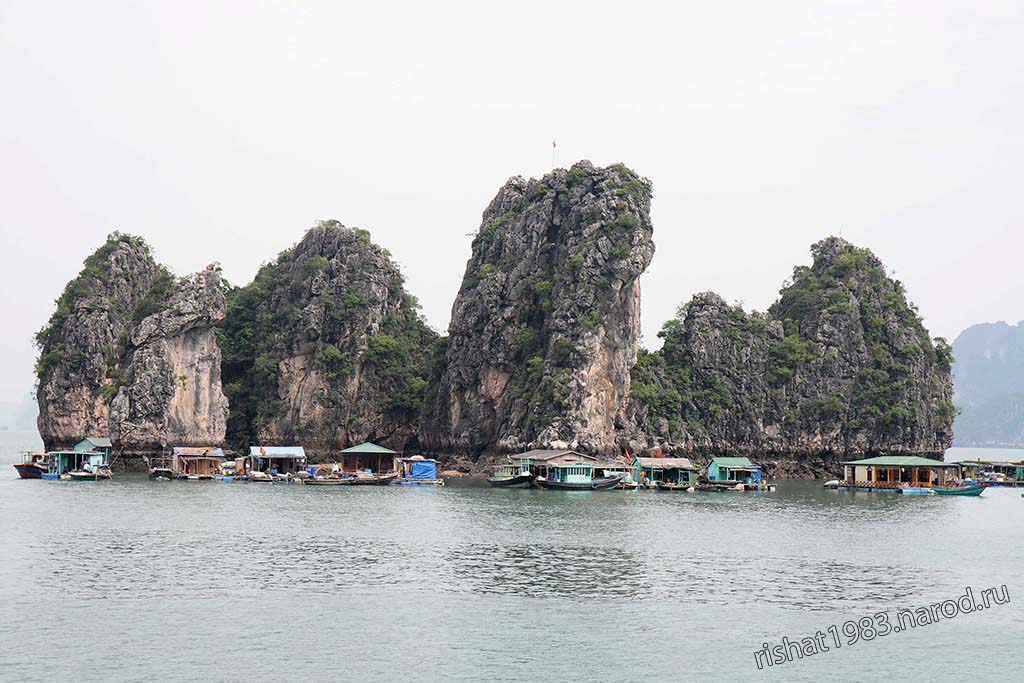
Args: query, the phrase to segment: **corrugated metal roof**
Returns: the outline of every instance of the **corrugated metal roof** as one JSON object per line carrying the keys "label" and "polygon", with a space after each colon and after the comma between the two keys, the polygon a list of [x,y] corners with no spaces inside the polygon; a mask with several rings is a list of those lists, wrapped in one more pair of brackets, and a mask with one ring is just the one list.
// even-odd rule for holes
{"label": "corrugated metal roof", "polygon": [[112,440],[108,437],[87,437],[82,441],[87,441],[95,447],[106,448],[112,448]]}
{"label": "corrugated metal roof", "polygon": [[881,456],[854,461],[843,462],[842,465],[909,467],[958,467],[958,463],[950,463],[917,456]]}
{"label": "corrugated metal roof", "polygon": [[656,469],[696,469],[692,464],[690,460],[686,458],[666,458],[638,457],[636,459],[642,467]]}
{"label": "corrugated metal roof", "polygon": [[[250,446],[250,456],[261,457],[267,457],[286,458],[290,457],[297,458],[306,458],[304,448],[297,446]],[[261,448],[265,451],[266,455],[261,455]]]}
{"label": "corrugated metal roof", "polygon": [[739,468],[743,467],[759,469],[759,466],[753,463],[747,457],[719,457],[711,459],[718,467],[733,468]]}
{"label": "corrugated metal roof", "polygon": [[508,456],[513,460],[527,459],[528,460],[549,460],[559,456],[572,455],[577,456],[582,459],[593,461],[597,461],[597,457],[567,449],[535,449],[520,454]]}
{"label": "corrugated metal roof", "polygon": [[396,452],[378,445],[367,442],[343,450],[339,453],[343,455],[350,454],[386,454],[397,455]]}
{"label": "corrugated metal roof", "polygon": [[211,447],[173,447],[172,451],[174,455],[209,455],[213,457],[223,457],[223,450],[218,447]]}

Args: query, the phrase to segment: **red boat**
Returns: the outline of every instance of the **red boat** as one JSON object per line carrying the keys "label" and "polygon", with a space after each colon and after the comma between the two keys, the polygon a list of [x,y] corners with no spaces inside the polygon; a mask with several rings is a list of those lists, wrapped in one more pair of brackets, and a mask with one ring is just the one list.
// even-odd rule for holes
{"label": "red boat", "polygon": [[40,479],[45,474],[49,473],[48,455],[45,453],[35,453],[27,452],[23,454],[23,462],[13,465],[20,477],[26,479]]}

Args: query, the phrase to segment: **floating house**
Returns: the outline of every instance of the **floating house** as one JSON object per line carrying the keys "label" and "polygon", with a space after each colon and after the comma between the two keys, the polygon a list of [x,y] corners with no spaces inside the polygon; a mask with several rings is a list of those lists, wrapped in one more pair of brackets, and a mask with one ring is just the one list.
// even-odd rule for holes
{"label": "floating house", "polygon": [[762,468],[745,457],[718,457],[712,459],[707,469],[707,480],[713,482],[732,482],[750,484],[760,484],[763,478]]}
{"label": "floating house", "polygon": [[71,472],[86,471],[96,472],[103,466],[107,464],[105,455],[101,452],[73,450],[69,451],[52,451],[47,453],[48,473],[41,476],[45,479],[56,479]]}
{"label": "floating house", "polygon": [[690,460],[686,458],[662,457],[634,457],[632,465],[634,470],[634,479],[642,484],[653,485],[662,484],[675,487],[685,488],[696,484],[699,473],[697,468],[693,466]]}
{"label": "floating house", "polygon": [[984,470],[990,465],[986,461],[976,460],[972,460],[970,461],[961,461],[957,463],[960,467],[961,474],[961,478],[964,479],[978,480],[980,471]]}
{"label": "floating house", "polygon": [[844,478],[839,483],[838,490],[859,491],[871,491],[905,493],[926,493],[935,486],[948,486],[959,482],[961,467],[958,463],[951,463],[915,456],[880,456],[854,461],[844,462]]}
{"label": "floating house", "polygon": [[556,468],[578,465],[595,465],[598,461],[598,457],[566,449],[534,449],[518,455],[510,456],[510,460],[519,464],[521,468],[527,467],[534,475],[546,477]]}
{"label": "floating house", "polygon": [[1024,461],[995,461],[977,459],[958,462],[963,477],[993,485],[1006,485],[1011,486],[1024,485]]}
{"label": "floating house", "polygon": [[263,472],[269,475],[281,475],[294,474],[305,470],[306,464],[306,455],[303,447],[295,446],[251,446],[247,461],[246,472]]}
{"label": "floating house", "polygon": [[373,474],[391,472],[396,470],[396,459],[399,454],[394,451],[370,442],[366,442],[343,450],[339,453],[342,472],[353,473],[360,472]]}
{"label": "floating house", "polygon": [[421,454],[407,458],[400,458],[396,459],[399,476],[396,483],[400,485],[411,485],[444,486],[444,480],[439,477],[436,460],[424,458]]}
{"label": "floating house", "polygon": [[74,451],[81,452],[95,452],[102,453],[105,459],[104,462],[109,463],[112,455],[113,449],[112,442],[109,437],[88,437],[78,442],[73,448]]}
{"label": "floating house", "polygon": [[210,447],[172,447],[171,469],[175,477],[179,479],[212,479],[217,473],[224,459],[224,454],[222,448]]}

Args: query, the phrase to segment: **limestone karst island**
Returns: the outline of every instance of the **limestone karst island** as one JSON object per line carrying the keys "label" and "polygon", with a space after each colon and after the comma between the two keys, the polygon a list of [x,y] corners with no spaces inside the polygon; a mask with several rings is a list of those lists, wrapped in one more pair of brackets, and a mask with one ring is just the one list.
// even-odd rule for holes
{"label": "limestone karst island", "polygon": [[709,291],[693,296],[662,327],[659,350],[639,346],[640,277],[655,256],[651,182],[621,164],[600,169],[585,161],[536,179],[511,178],[483,211],[445,336],[427,326],[397,264],[369,232],[328,219],[307,230],[294,245],[263,266],[250,284],[228,287],[215,264],[196,274],[177,276],[159,263],[143,237],[115,233],[86,259],[81,273],[66,286],[47,325],[37,333],[39,426],[48,456],[33,455],[38,472],[54,477],[121,469],[174,477],[281,478],[441,483],[446,476],[490,474],[495,484],[599,487],[630,486],[766,488],[772,478],[834,478],[844,487],[940,487],[961,478],[939,462],[952,441],[951,346],[931,336],[904,290],[867,247],[826,235],[810,248],[811,265],[797,265],[767,312],[745,311]]}
{"label": "limestone karst island", "polygon": [[1016,681],[1022,679],[1024,528],[1024,205],[1019,198],[1024,169],[1024,2],[514,2],[92,2],[0,0],[1,139],[0,294],[0,608],[0,683],[700,683]]}

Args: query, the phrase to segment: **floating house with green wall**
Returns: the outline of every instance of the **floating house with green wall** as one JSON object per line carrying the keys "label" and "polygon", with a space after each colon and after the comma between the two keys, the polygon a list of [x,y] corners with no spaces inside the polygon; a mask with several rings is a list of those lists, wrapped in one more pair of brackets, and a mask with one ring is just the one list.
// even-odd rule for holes
{"label": "floating house with green wall", "polygon": [[80,453],[93,452],[102,453],[105,459],[104,462],[109,463],[113,449],[112,442],[109,437],[87,437],[80,441],[74,446],[73,450]]}
{"label": "floating house with green wall", "polygon": [[697,483],[699,472],[687,458],[659,457],[633,457],[633,480],[645,484],[652,484],[663,483],[677,485],[691,486]]}
{"label": "floating house with green wall", "polygon": [[44,475],[43,479],[56,479],[59,475],[75,471],[86,470],[95,472],[102,465],[107,464],[106,457],[102,452],[86,451],[70,450],[72,451],[51,451],[46,455],[50,466],[48,475]]}
{"label": "floating house with green wall", "polygon": [[763,474],[761,466],[752,463],[747,457],[717,457],[712,459],[707,468],[707,481],[732,482],[739,482],[757,484],[762,482]]}

